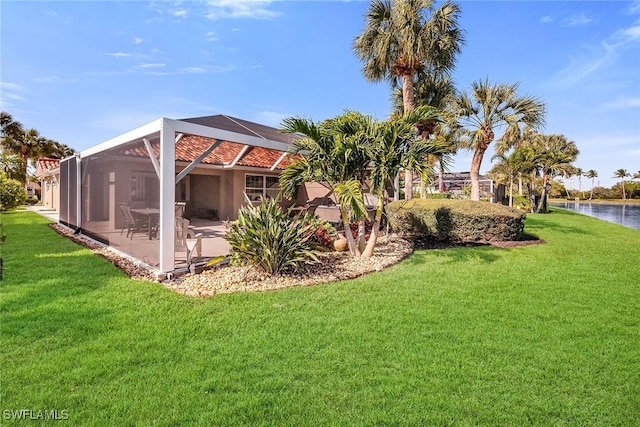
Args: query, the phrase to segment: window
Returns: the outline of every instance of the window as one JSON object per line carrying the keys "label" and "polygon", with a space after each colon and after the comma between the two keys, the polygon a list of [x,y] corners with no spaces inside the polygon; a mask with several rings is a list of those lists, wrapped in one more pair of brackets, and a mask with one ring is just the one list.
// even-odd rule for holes
{"label": "window", "polygon": [[131,178],[131,201],[150,201],[150,199],[159,199],[159,181],[157,177],[154,173],[142,172],[137,172],[133,171]]}
{"label": "window", "polygon": [[279,182],[279,177],[275,176],[255,175],[246,174],[245,177],[245,192],[251,201],[258,201],[262,195],[267,198],[273,198],[277,196],[280,191]]}

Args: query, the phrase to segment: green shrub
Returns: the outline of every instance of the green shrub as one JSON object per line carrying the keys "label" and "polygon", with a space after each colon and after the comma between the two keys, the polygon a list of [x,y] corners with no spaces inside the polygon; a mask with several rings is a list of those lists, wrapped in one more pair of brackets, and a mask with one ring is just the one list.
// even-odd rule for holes
{"label": "green shrub", "polygon": [[287,270],[297,270],[304,264],[310,264],[318,262],[317,253],[311,240],[315,229],[309,222],[308,216],[304,215],[298,218],[290,218],[288,213],[281,208],[277,199],[267,200],[263,198],[258,206],[248,205],[240,208],[237,221],[230,228],[226,236],[231,249],[231,262],[238,264],[251,265],[271,275],[278,274]]}
{"label": "green shrub", "polygon": [[[526,195],[522,195],[514,194],[512,200],[513,208],[520,209],[522,209],[528,211],[530,210],[530,200],[528,196]],[[508,206],[508,195],[506,199],[506,203]]]}
{"label": "green shrub", "polygon": [[37,196],[28,196],[25,202],[26,205],[34,205],[39,203],[40,202]]}
{"label": "green shrub", "polygon": [[5,174],[0,174],[0,211],[10,210],[20,206],[24,205],[27,198],[26,190],[20,182],[16,180],[6,178]]}
{"label": "green shrub", "polygon": [[408,237],[419,237],[441,241],[460,242],[489,242],[494,241],[517,240],[523,236],[525,212],[512,209],[502,205],[484,202],[475,202],[467,200],[434,200],[414,199],[409,201],[399,201],[390,203],[388,207],[388,216],[391,227],[395,232]]}
{"label": "green shrub", "polygon": [[453,197],[452,193],[447,193],[449,192],[445,193],[431,193],[427,194],[427,199],[449,199],[453,198]]}

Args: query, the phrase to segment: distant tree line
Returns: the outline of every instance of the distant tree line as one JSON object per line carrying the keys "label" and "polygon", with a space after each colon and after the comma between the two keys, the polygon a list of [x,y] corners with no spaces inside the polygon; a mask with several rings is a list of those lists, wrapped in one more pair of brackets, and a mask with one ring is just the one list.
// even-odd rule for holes
{"label": "distant tree line", "polygon": [[7,179],[17,180],[25,187],[29,179],[28,168],[29,164],[35,167],[37,159],[41,157],[45,157],[61,159],[74,154],[74,150],[69,146],[42,136],[36,129],[25,129],[21,123],[15,120],[9,113],[2,111],[0,115],[0,124],[1,128],[0,139],[0,169]]}

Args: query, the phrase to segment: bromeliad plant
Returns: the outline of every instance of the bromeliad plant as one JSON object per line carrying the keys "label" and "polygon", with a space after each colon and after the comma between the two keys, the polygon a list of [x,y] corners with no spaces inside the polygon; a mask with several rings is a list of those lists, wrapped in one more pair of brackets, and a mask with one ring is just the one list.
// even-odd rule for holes
{"label": "bromeliad plant", "polygon": [[237,221],[233,224],[227,233],[226,237],[231,249],[231,263],[254,266],[270,275],[276,275],[288,270],[298,270],[303,264],[313,264],[318,262],[317,253],[311,238],[315,230],[304,215],[298,218],[290,218],[287,212],[280,207],[278,199],[268,199],[262,198],[259,205],[255,206],[249,202],[247,206],[240,208]]}

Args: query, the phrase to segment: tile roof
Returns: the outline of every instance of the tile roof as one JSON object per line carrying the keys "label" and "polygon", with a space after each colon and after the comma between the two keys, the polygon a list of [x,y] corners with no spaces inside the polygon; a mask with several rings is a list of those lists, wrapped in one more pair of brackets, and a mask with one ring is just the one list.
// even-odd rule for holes
{"label": "tile roof", "polygon": [[[236,164],[238,166],[253,167],[269,169],[280,159],[284,152],[279,150],[250,146],[243,152],[246,145],[232,142],[223,141],[200,163],[208,165],[230,166],[241,153],[241,155]],[[175,161],[190,163],[198,157],[214,143],[215,139],[194,135],[185,135],[177,142],[175,150]],[[135,145],[129,145],[120,150],[120,155],[138,157],[149,157],[144,143],[140,142]],[[291,162],[288,155],[275,168],[279,170],[283,169]],[[159,141],[151,142],[151,146],[155,156],[159,158]]]}
{"label": "tile roof", "polygon": [[51,171],[59,168],[60,161],[59,159],[42,157],[44,158],[38,158],[36,165],[36,175],[41,176],[49,174]]}
{"label": "tile roof", "polygon": [[[206,165],[229,166],[236,161],[235,165],[240,166],[270,169],[277,163],[275,169],[282,170],[291,162],[292,156],[288,155],[282,158],[284,152],[279,150],[247,145],[229,141],[222,141],[201,163]],[[283,134],[274,128],[223,115],[217,115],[187,119],[182,119],[185,121],[234,132],[281,142],[290,143],[296,136]],[[196,159],[214,143],[214,139],[201,136],[185,134],[180,137],[175,147],[175,157],[176,161],[189,163]],[[147,149],[141,140],[122,147],[118,154],[125,156],[148,157]],[[160,155],[159,140],[151,141],[151,147],[157,159]]]}

